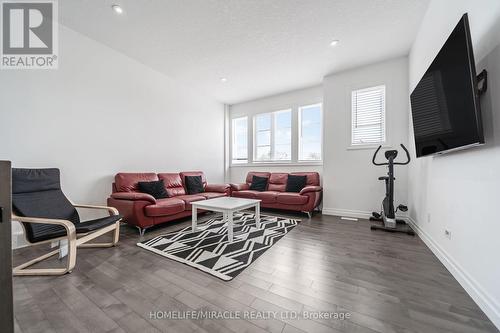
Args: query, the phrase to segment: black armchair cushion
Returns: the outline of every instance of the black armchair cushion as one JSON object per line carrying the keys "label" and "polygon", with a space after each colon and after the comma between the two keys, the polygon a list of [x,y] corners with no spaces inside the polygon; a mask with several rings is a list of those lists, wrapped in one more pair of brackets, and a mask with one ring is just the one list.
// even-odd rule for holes
{"label": "black armchair cushion", "polygon": [[[80,218],[77,211],[61,190],[60,181],[60,173],[59,169],[26,169],[12,168],[12,203],[14,211],[18,216],[70,220],[75,226],[77,233],[84,233],[101,228],[117,221],[121,216],[113,216],[86,222],[80,223]],[[48,240],[55,238],[61,237],[67,234],[66,229],[59,225],[45,224],[23,223],[28,240],[32,243]]]}
{"label": "black armchair cushion", "polygon": [[[38,227],[33,230],[30,242],[34,243],[57,238],[62,237],[67,235],[66,229],[63,227],[58,225],[44,224],[31,224],[25,223],[25,227],[29,225]],[[109,216],[89,221],[81,222],[75,225],[76,233],[88,233],[105,227],[111,225],[115,223],[123,217],[120,214],[115,216]]]}
{"label": "black armchair cushion", "polygon": [[86,233],[95,231],[102,228],[106,227],[115,223],[123,217],[120,215],[116,215],[114,216],[109,216],[89,221],[81,222],[80,223],[76,225],[76,232],[79,233]]}
{"label": "black armchair cushion", "polygon": [[[69,220],[76,225],[80,222],[80,218],[76,210],[71,203],[65,196],[61,189],[60,182],[60,173],[59,169],[24,169],[12,168],[12,203],[14,212],[21,216],[44,218]],[[62,236],[66,234],[64,227],[57,225],[23,223],[29,242],[37,242]]]}

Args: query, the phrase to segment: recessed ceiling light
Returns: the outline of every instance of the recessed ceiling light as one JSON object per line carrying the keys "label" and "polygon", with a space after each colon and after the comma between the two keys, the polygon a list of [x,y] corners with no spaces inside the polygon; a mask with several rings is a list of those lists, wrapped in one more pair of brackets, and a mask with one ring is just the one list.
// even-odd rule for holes
{"label": "recessed ceiling light", "polygon": [[223,77],[219,79],[221,80],[220,81],[223,83],[227,82],[227,78]]}
{"label": "recessed ceiling light", "polygon": [[114,12],[118,14],[122,14],[123,12],[123,10],[121,6],[115,4],[111,6],[113,7],[112,8]]}
{"label": "recessed ceiling light", "polygon": [[332,46],[332,47],[337,45],[340,41],[341,40],[335,39],[330,42],[330,46]]}

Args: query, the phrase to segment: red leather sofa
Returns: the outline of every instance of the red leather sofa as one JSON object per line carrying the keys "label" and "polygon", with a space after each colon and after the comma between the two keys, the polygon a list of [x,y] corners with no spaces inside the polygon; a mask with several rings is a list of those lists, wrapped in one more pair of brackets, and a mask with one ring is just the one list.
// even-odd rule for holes
{"label": "red leather sofa", "polygon": [[[191,215],[191,202],[230,195],[230,184],[207,184],[204,173],[200,171],[191,171],[193,172],[169,173],[120,173],[116,174],[111,196],[107,200],[108,206],[117,208],[122,216],[124,221],[137,227],[142,235],[149,227]],[[164,199],[156,199],[151,195],[139,192],[137,185],[139,181],[156,181],[163,180],[169,197]],[[197,194],[188,195],[186,191],[184,182],[185,176],[196,176],[201,175],[205,192]]]}
{"label": "red leather sofa", "polygon": [[[301,172],[289,173],[292,175],[303,175],[307,176],[306,186],[299,193],[291,192],[285,192],[288,177],[288,173],[251,172],[250,172],[246,176],[246,182],[242,184],[231,184],[231,196],[244,198],[257,199],[261,200],[261,207],[268,208],[272,208],[305,212],[310,217],[315,208],[320,205],[322,198],[322,188],[320,185],[320,180],[319,173],[315,172]],[[249,189],[254,175],[256,176],[269,178],[268,185],[266,191],[255,191]]]}

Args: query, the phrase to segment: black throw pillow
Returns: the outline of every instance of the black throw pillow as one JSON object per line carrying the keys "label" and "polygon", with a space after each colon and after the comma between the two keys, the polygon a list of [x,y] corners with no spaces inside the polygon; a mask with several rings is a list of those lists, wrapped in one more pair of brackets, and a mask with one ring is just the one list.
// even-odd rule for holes
{"label": "black throw pillow", "polygon": [[156,199],[168,198],[168,194],[166,191],[163,179],[158,181],[142,182],[138,182],[138,187],[140,192],[150,194]]}
{"label": "black throw pillow", "polygon": [[185,181],[186,189],[188,194],[192,194],[203,193],[204,189],[203,185],[202,178],[201,176],[185,176]]}
{"label": "black throw pillow", "polygon": [[306,185],[307,180],[307,176],[289,175],[287,181],[286,188],[286,192],[300,192]]}
{"label": "black throw pillow", "polygon": [[256,176],[254,175],[249,189],[251,190],[260,191],[265,191],[267,187],[268,181],[268,179],[269,178]]}

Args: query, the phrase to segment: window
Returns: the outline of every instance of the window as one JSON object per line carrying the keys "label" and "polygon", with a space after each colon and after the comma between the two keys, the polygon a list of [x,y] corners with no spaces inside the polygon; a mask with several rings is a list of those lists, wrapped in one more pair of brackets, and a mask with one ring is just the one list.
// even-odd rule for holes
{"label": "window", "polygon": [[247,117],[242,117],[240,118],[236,118],[232,120],[232,163],[248,163],[248,151],[247,147],[248,139],[248,124]]}
{"label": "window", "polygon": [[351,144],[354,146],[376,144],[384,143],[386,139],[385,126],[385,86],[378,86],[374,87],[352,91],[352,127]]}
{"label": "window", "polygon": [[255,134],[254,135],[254,160],[259,162],[266,161],[291,161],[291,140],[292,114],[291,110],[284,110],[270,113],[260,114],[255,116],[254,121]]}
{"label": "window", "polygon": [[291,160],[291,138],[292,140],[291,132],[292,120],[291,118],[292,114],[290,109],[285,111],[274,112],[274,150],[273,148],[274,156],[274,160]]}
{"label": "window", "polygon": [[318,161],[322,159],[322,119],[321,104],[315,104],[317,105],[304,106],[299,108],[299,155],[298,159],[301,161]]}
{"label": "window", "polygon": [[255,117],[255,160],[263,161],[267,161],[271,160],[271,121],[272,119],[271,114],[260,114]]}
{"label": "window", "polygon": [[322,102],[317,104],[297,105],[284,109],[271,112],[249,114],[245,116],[238,113],[238,118],[232,118],[230,122],[230,160],[232,166],[256,163],[261,164],[269,163],[274,164],[322,164],[322,140],[323,122]]}

